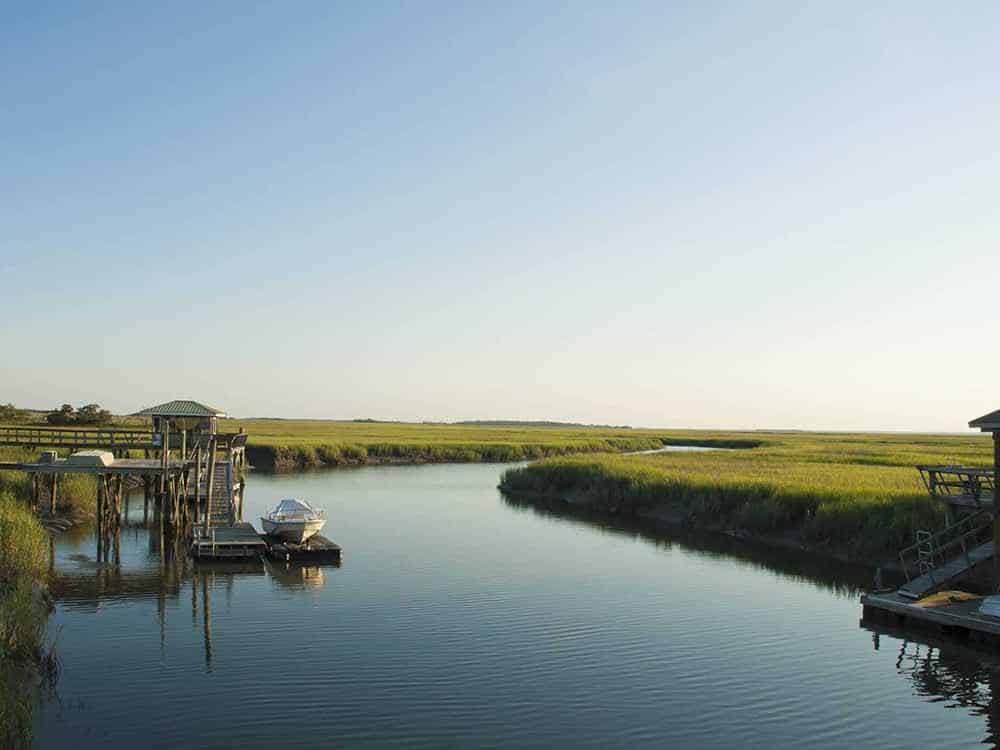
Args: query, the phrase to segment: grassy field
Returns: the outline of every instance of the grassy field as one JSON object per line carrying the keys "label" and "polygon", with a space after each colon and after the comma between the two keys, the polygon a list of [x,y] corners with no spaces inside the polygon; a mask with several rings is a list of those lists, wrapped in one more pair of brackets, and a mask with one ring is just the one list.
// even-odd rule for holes
{"label": "grassy field", "polygon": [[[915,529],[935,529],[944,523],[943,505],[929,498],[913,465],[921,463],[957,463],[990,467],[992,445],[986,436],[780,433],[752,433],[763,442],[757,449],[629,456],[599,455],[547,459],[504,473],[500,487],[509,494],[583,501],[618,512],[667,516],[698,527],[742,530],[759,537],[773,537],[861,560],[878,561],[891,556],[912,541]],[[740,433],[698,433],[706,438],[727,439]]]}
{"label": "grassy field", "polygon": [[[622,428],[525,426],[497,426],[261,419],[257,420],[224,420],[219,430],[228,432],[243,428],[249,434],[248,454],[253,465],[266,470],[286,471],[304,468],[372,463],[461,462],[515,461],[576,453],[637,451],[661,447],[668,436],[665,431]],[[698,444],[732,444],[726,440],[693,433],[674,437],[679,441],[692,441]],[[747,444],[746,435],[728,439]]]}

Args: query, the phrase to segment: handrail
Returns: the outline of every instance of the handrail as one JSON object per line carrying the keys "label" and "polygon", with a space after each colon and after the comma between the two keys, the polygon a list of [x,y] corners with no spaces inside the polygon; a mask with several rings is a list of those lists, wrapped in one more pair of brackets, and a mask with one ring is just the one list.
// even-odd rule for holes
{"label": "handrail", "polygon": [[970,498],[978,505],[983,496],[992,496],[995,490],[995,478],[993,469],[988,468],[953,465],[918,465],[917,468],[927,491],[933,497],[946,499],[956,497]]}
{"label": "handrail", "polygon": [[918,542],[900,551],[899,558],[906,580],[910,581],[909,565],[906,558],[915,552],[921,568],[926,567],[931,571],[950,556],[945,552],[960,545],[963,554],[967,556],[969,551],[967,542],[971,541],[980,542],[979,536],[992,526],[992,514],[983,508],[936,533],[918,532]]}

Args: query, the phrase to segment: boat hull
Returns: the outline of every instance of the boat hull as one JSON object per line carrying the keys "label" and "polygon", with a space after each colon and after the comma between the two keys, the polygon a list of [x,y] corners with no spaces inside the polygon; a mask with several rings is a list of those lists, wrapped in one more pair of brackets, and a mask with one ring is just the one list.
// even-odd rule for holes
{"label": "boat hull", "polygon": [[265,534],[289,542],[300,544],[306,541],[321,530],[325,524],[325,519],[294,521],[282,521],[278,522],[265,518],[261,518],[262,523]]}

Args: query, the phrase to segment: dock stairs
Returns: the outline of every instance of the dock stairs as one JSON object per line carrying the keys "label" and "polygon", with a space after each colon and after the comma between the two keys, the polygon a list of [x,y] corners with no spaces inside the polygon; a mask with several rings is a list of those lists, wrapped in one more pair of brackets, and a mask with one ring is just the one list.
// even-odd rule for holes
{"label": "dock stairs", "polygon": [[[228,461],[217,461],[215,465],[215,472],[213,484],[212,501],[208,509],[210,526],[225,526],[233,523],[234,481],[233,465]],[[203,499],[207,497],[208,491],[207,470],[201,478],[199,497]],[[194,481],[193,477],[189,479],[188,496],[194,496]]]}
{"label": "dock stairs", "polygon": [[979,565],[993,559],[995,552],[993,540],[993,515],[988,509],[982,509],[968,515],[938,532],[917,531],[915,543],[900,552],[899,557],[907,582],[897,590],[900,595],[912,599],[918,599],[968,574]]}

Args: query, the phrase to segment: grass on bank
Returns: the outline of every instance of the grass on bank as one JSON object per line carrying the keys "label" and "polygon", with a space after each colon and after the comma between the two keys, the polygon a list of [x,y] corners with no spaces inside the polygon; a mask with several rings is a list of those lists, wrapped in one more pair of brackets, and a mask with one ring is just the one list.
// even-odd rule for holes
{"label": "grass on bank", "polygon": [[920,463],[956,463],[990,466],[992,457],[990,439],[980,436],[810,434],[806,433],[757,433],[764,444],[753,450],[623,456],[608,455],[563,457],[541,461],[505,472],[500,485],[507,493],[588,500],[600,506],[640,513],[666,511],[696,526],[743,529],[756,535],[786,535],[809,546],[843,552],[858,559],[877,560],[888,557],[913,541],[914,530],[939,528],[944,522],[944,506],[927,495],[914,466]]}
{"label": "grass on bank", "polygon": [[0,744],[8,748],[26,744],[31,732],[31,696],[24,684],[24,672],[38,662],[42,655],[47,613],[35,586],[45,578],[48,560],[48,538],[37,519],[27,507],[25,501],[8,490],[1,490],[0,495]]}
{"label": "grass on bank", "polygon": [[[254,420],[224,420],[219,429],[228,432],[242,428],[249,434],[248,451],[253,465],[270,470],[278,470],[371,463],[414,462],[509,462],[577,453],[637,451],[662,447],[666,433],[661,430],[572,426],[431,424],[302,420],[258,419]],[[679,435],[676,440],[715,444],[715,440],[694,435]],[[756,440],[744,436],[735,438],[740,444],[756,444]]]}

